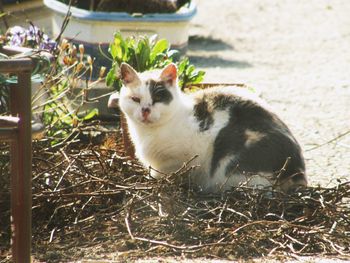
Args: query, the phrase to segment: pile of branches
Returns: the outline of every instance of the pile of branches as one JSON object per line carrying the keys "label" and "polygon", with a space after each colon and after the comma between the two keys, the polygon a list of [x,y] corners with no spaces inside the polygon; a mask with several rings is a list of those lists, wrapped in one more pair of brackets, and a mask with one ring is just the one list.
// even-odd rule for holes
{"label": "pile of branches", "polygon": [[[238,187],[219,195],[200,195],[189,182],[192,167],[191,160],[177,171],[159,180],[154,180],[138,162],[123,155],[123,147],[117,130],[105,133],[98,141],[87,138],[59,147],[51,147],[44,141],[34,143],[33,170],[33,249],[35,258],[52,262],[72,259],[79,257],[95,258],[112,253],[120,259],[124,258],[152,256],[174,256],[222,258],[231,259],[270,256],[327,256],[350,257],[350,182],[339,182],[337,186],[332,188],[308,188],[288,196],[282,193],[245,187]],[[1,224],[0,244],[9,237],[9,218],[7,224]],[[9,193],[1,196],[3,201],[0,206],[4,207]]]}

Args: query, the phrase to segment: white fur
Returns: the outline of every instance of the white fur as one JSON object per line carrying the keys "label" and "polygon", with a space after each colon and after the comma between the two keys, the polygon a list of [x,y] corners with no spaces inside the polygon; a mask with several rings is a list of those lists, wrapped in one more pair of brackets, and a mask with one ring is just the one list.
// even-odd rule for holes
{"label": "white fur", "polygon": [[[213,116],[214,122],[210,129],[200,132],[199,130],[198,123],[193,115],[194,96],[199,96],[202,91],[188,95],[181,92],[179,88],[175,86],[169,88],[173,96],[173,100],[167,105],[160,103],[152,105],[148,87],[147,88],[144,82],[152,76],[158,76],[159,72],[138,73],[137,85],[127,87],[123,86],[120,92],[119,106],[126,116],[131,138],[135,145],[137,158],[147,167],[151,167],[158,171],[168,174],[177,170],[186,162],[196,155],[199,155],[191,164],[200,166],[194,172],[192,176],[194,183],[202,187],[203,191],[217,192],[222,190],[226,190],[233,186],[237,186],[246,181],[246,177],[238,172],[229,177],[225,176],[225,171],[227,164],[236,156],[228,156],[219,162],[219,166],[216,170],[215,175],[210,175],[210,168],[213,151],[214,140],[221,129],[226,126],[229,119],[229,113],[225,111],[216,111]],[[229,87],[216,89],[224,93],[232,93],[252,99],[253,95],[246,91],[240,88],[232,88]],[[150,107],[151,111],[149,117],[149,122],[146,123],[142,121],[141,107]],[[252,180],[254,185],[258,184],[267,185],[266,180]],[[142,99],[138,104],[131,99],[132,95]],[[159,178],[160,174],[151,169],[152,176]],[[254,101],[260,101],[256,96]]]}

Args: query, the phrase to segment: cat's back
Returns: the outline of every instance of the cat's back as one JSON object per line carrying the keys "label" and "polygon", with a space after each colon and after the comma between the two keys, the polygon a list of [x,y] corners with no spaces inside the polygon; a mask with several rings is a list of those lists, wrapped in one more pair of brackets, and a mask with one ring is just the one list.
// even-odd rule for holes
{"label": "cat's back", "polygon": [[231,86],[219,86],[211,88],[199,90],[188,95],[193,99],[193,115],[198,122],[201,130],[204,131],[210,129],[212,124],[215,122],[214,118],[216,113],[224,111],[228,113],[230,119],[237,117],[237,113],[243,114],[245,116],[240,116],[242,121],[252,121],[259,119],[257,115],[265,115],[265,118],[271,119],[272,114],[271,113],[270,106],[254,93],[246,88]]}
{"label": "cat's back", "polygon": [[210,131],[215,124],[221,120],[217,120],[218,112],[227,113],[228,119],[216,134],[213,145],[213,150],[210,167],[210,177],[221,176],[229,177],[233,172],[239,171],[243,173],[260,173],[277,174],[287,162],[285,173],[280,175],[280,180],[288,181],[288,186],[295,183],[307,184],[304,175],[305,167],[300,146],[287,126],[274,114],[266,103],[248,90],[236,87],[217,87],[199,91],[191,95],[194,101],[193,108],[193,115],[198,124],[199,133],[205,133]]}

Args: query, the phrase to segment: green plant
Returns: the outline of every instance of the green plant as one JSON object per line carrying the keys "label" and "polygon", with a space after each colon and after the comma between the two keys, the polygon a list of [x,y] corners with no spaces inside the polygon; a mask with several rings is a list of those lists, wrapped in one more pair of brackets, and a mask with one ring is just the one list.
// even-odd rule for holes
{"label": "green plant", "polygon": [[87,98],[87,91],[103,79],[105,68],[100,68],[100,77],[96,80],[92,80],[93,60],[90,56],[85,54],[83,45],[79,45],[79,52],[76,46],[63,39],[63,42],[58,46],[57,59],[51,74],[46,77],[46,81],[43,84],[49,95],[49,99],[44,103],[43,121],[47,129],[46,135],[49,140],[51,145],[57,145],[68,140],[77,135],[84,122],[92,119],[98,115],[98,109],[93,109],[81,111],[82,107],[90,101]]}
{"label": "green plant", "polygon": [[205,72],[203,71],[198,71],[196,70],[194,65],[189,63],[189,59],[186,57],[180,61],[178,65],[179,83],[179,85],[183,90],[187,85],[192,84],[196,84],[202,82],[204,78]]}
{"label": "green plant", "polygon": [[[84,122],[93,118],[98,114],[98,110],[94,109],[83,111],[81,109],[84,104],[88,102],[86,91],[102,80],[105,68],[101,68],[100,73],[100,77],[96,80],[92,80],[93,60],[89,55],[85,54],[83,44],[78,48],[66,40],[62,40],[60,45],[46,36],[42,31],[35,26],[31,25],[28,30],[18,26],[9,29],[6,34],[0,37],[2,45],[7,45],[11,47],[28,47],[32,49],[24,50],[20,57],[29,57],[34,60],[36,65],[32,75],[32,82],[41,83],[39,88],[32,95],[32,105],[33,119],[37,122],[42,122],[45,127],[45,141],[52,146],[66,141],[76,135]],[[6,113],[8,108],[8,91],[5,86],[17,82],[17,77],[8,75],[0,74],[0,85],[5,87],[0,90],[0,114]],[[52,61],[41,61],[46,56],[40,56],[41,51],[49,52],[55,59]],[[1,53],[1,59],[10,59],[13,58]],[[80,89],[75,89],[78,85]]]}
{"label": "green plant", "polygon": [[[26,28],[19,26],[15,26],[8,29],[6,33],[0,36],[0,46],[8,46],[14,48],[31,48],[29,49],[24,49],[20,56],[21,57],[30,57],[35,63],[35,67],[32,71],[32,81],[36,81],[41,80],[43,75],[47,73],[51,62],[45,56],[41,56],[39,52],[44,51],[54,53],[57,43],[51,39],[41,30],[37,27],[31,24],[28,28]],[[8,89],[8,85],[12,84],[17,82],[17,75],[0,74],[0,86],[2,87],[0,90],[0,114],[6,113],[8,109],[8,98],[9,94]],[[0,59],[5,60],[10,60],[15,56],[9,56],[3,53],[0,53]]]}
{"label": "green plant", "polygon": [[[119,32],[114,35],[114,39],[109,48],[109,52],[112,58],[112,66],[107,75],[106,80],[107,86],[113,86],[118,90],[121,88],[121,83],[116,74],[117,70],[122,62],[126,62],[136,69],[139,72],[160,68],[162,68],[168,64],[175,61],[179,55],[178,51],[170,48],[169,42],[165,39],[156,40],[156,36],[149,37],[145,36],[138,38],[131,37],[123,38]],[[176,62],[179,72],[179,85],[183,89],[186,85],[200,83],[203,79],[205,72],[196,70],[194,65],[190,64],[189,59],[186,57],[177,62]]]}

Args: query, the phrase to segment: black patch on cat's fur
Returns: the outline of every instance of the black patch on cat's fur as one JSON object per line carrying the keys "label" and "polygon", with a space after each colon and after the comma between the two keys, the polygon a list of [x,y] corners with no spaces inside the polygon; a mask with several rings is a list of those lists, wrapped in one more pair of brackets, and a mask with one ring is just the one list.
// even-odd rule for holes
{"label": "black patch on cat's fur", "polygon": [[194,115],[199,123],[199,130],[202,132],[208,130],[214,122],[212,114],[212,109],[208,108],[210,107],[208,101],[204,98],[196,104],[194,106]]}
{"label": "black patch on cat's fur", "polygon": [[[289,156],[291,158],[285,172],[282,175],[282,180],[294,174],[305,171],[305,166],[300,147],[285,124],[275,115],[253,101],[243,99],[234,95],[218,94],[213,93],[210,98],[211,100],[212,110],[228,110],[230,114],[230,119],[226,127],[222,128],[215,139],[214,146],[213,156],[211,164],[211,175],[213,176],[221,160],[227,156],[234,156],[232,161],[226,168],[226,175],[228,176],[238,168],[241,171],[250,173],[267,172],[273,172],[280,171]],[[246,143],[248,139],[246,133],[247,130],[260,133],[264,135],[257,141],[252,143],[247,146]]]}
{"label": "black patch on cat's fur", "polygon": [[201,97],[197,99],[197,103],[195,103],[193,111],[193,113],[199,123],[199,130],[202,132],[207,130],[210,129],[214,122],[213,115],[214,111],[217,110],[225,110],[226,106],[232,103],[232,99],[234,98],[223,94],[212,92],[214,93],[206,93]]}
{"label": "black patch on cat's fur", "polygon": [[172,101],[173,97],[171,93],[167,87],[167,83],[163,81],[160,81],[150,80],[146,82],[146,85],[148,85],[153,103],[153,104],[157,103],[161,103],[168,104]]}
{"label": "black patch on cat's fur", "polygon": [[291,177],[293,183],[298,183],[306,181],[305,174],[303,173],[299,173],[294,175],[293,174],[292,179]]}

